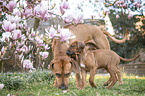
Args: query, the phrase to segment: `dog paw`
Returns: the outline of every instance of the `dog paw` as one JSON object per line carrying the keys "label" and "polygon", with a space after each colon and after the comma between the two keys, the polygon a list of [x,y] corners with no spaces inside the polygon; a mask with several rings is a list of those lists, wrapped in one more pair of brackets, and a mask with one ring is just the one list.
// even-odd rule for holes
{"label": "dog paw", "polygon": [[92,86],[92,87],[96,88],[98,86],[94,84],[90,86]]}
{"label": "dog paw", "polygon": [[103,86],[108,86],[108,84],[103,84]]}

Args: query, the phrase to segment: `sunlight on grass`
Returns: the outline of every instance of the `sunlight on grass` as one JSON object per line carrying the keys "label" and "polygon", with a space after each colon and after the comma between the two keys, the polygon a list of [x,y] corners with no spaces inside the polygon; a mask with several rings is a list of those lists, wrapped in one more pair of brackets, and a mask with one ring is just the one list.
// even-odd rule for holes
{"label": "sunlight on grass", "polygon": [[132,74],[128,75],[125,73],[124,72],[122,78],[131,79],[145,79],[145,76],[133,75]]}

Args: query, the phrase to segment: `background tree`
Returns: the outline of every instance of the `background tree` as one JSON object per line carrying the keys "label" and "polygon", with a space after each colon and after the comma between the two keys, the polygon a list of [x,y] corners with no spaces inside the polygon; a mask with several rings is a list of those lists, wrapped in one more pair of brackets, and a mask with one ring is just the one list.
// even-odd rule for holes
{"label": "background tree", "polygon": [[[118,53],[121,56],[127,58],[131,57],[132,53],[138,54],[137,53],[140,51],[137,49],[144,48],[145,48],[145,43],[143,42],[145,39],[145,33],[144,35],[145,29],[144,31],[145,27],[145,17],[143,13],[143,9],[144,3],[142,0],[117,0],[113,2],[111,2],[108,0],[106,0],[105,5],[106,7],[110,9],[107,13],[109,14],[109,17],[112,23],[113,27],[115,31],[115,37],[119,39],[123,38],[123,33],[124,35],[126,28],[129,34],[129,40],[126,42],[122,44],[117,44],[111,41],[110,40],[111,48],[111,49]],[[124,63],[126,62],[121,62]]]}

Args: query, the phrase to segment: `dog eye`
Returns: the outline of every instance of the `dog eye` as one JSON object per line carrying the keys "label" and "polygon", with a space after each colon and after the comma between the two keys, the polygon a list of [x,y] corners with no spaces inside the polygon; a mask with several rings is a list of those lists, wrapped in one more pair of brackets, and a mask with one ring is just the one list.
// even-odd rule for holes
{"label": "dog eye", "polygon": [[57,77],[61,77],[61,74],[57,73],[56,74]]}
{"label": "dog eye", "polygon": [[68,73],[64,75],[66,76],[64,77],[68,77],[70,74],[70,73]]}
{"label": "dog eye", "polygon": [[71,45],[71,49],[72,48],[75,46]]}

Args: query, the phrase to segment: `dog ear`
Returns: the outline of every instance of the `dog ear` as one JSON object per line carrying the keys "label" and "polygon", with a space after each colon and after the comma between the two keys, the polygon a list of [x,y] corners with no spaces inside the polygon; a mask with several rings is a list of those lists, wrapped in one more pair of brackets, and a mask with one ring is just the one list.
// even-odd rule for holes
{"label": "dog ear", "polygon": [[51,73],[51,78],[53,76],[54,64],[54,60],[53,60],[49,63],[50,67],[50,68],[52,72]]}
{"label": "dog ear", "polygon": [[54,60],[53,60],[48,64],[50,65],[50,69],[53,70],[54,68]]}
{"label": "dog ear", "polygon": [[95,40],[90,40],[86,42],[85,41],[85,45],[88,45],[90,47],[87,49],[93,50],[97,49],[97,45],[96,44],[94,41]]}
{"label": "dog ear", "polygon": [[76,61],[73,59],[71,59],[72,69],[75,73],[80,73],[80,68]]}
{"label": "dog ear", "polygon": [[78,51],[81,52],[83,52],[81,51],[85,48],[85,44],[82,42],[78,42]]}

